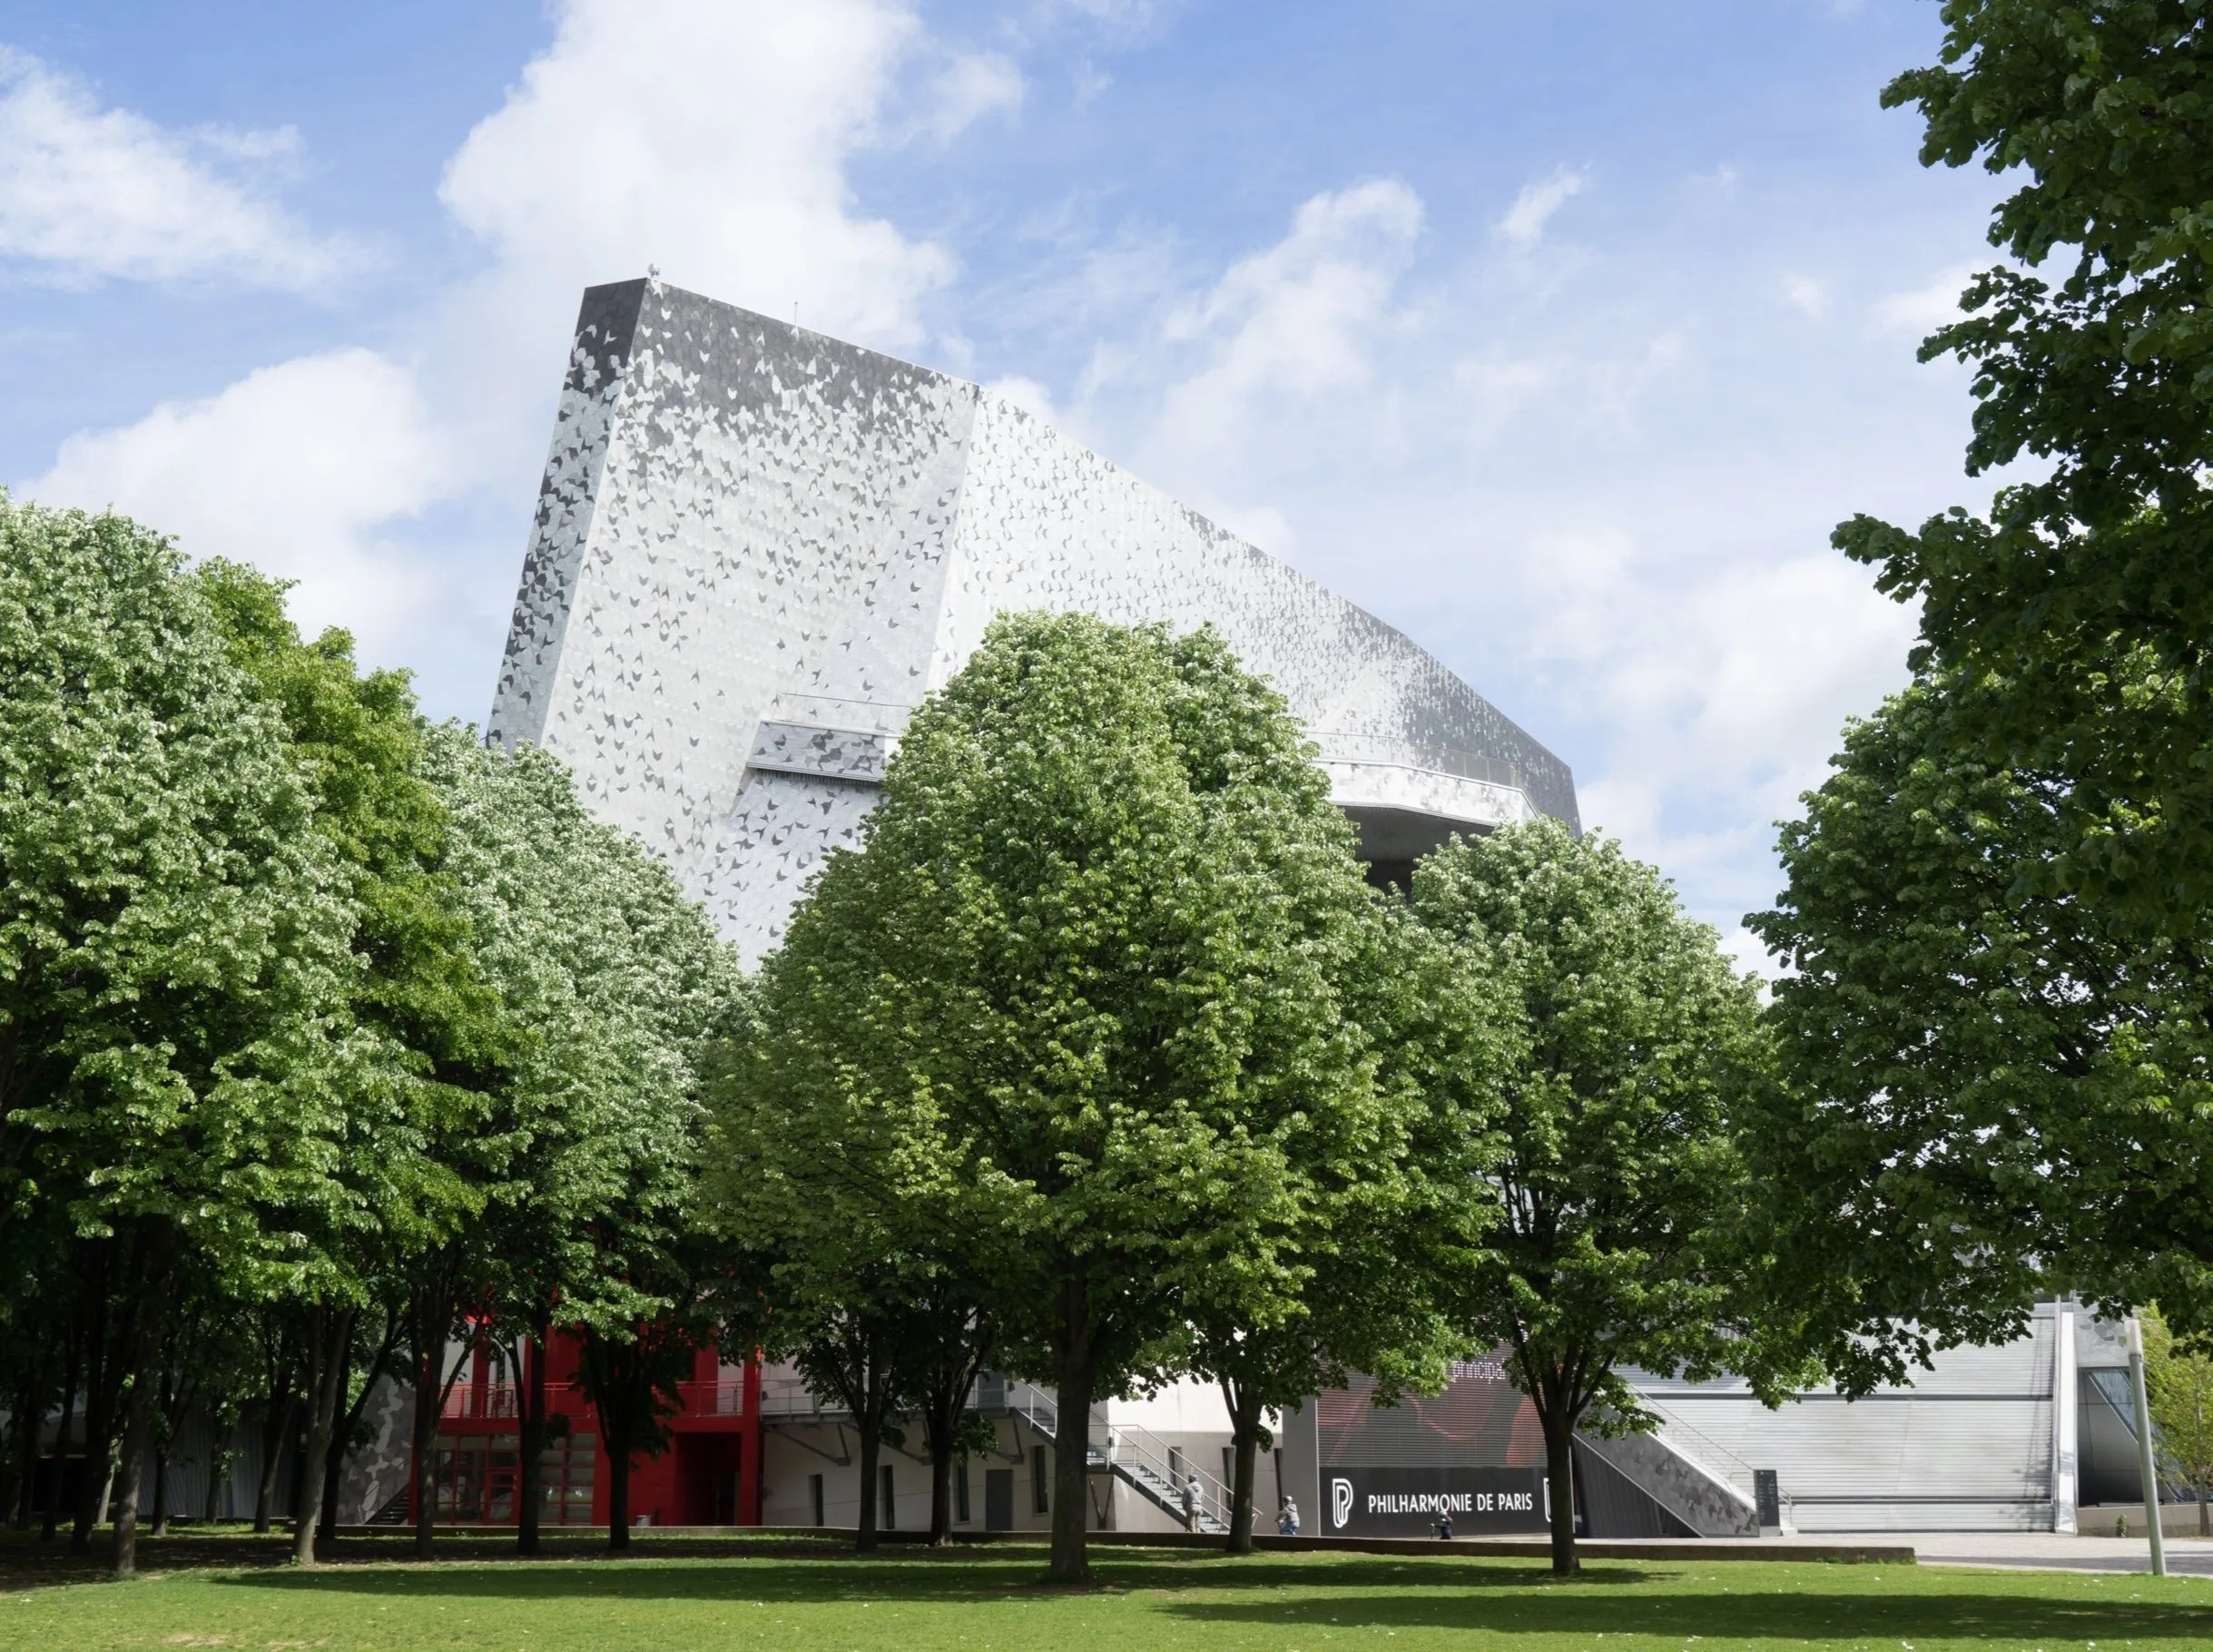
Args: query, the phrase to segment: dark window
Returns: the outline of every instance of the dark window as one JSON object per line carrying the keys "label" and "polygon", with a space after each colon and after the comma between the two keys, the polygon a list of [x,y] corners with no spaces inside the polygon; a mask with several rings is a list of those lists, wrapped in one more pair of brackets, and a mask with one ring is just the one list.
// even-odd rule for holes
{"label": "dark window", "polygon": [[1048,1447],[1040,1446],[1034,1448],[1032,1454],[1034,1501],[1034,1511],[1042,1514],[1049,1512],[1050,1462]]}
{"label": "dark window", "polygon": [[825,1482],[823,1474],[816,1473],[809,1475],[810,1490],[813,1523],[817,1527],[826,1526],[825,1492]]}
{"label": "dark window", "polygon": [[887,1463],[880,1467],[880,1525],[882,1529],[896,1529],[893,1465]]}
{"label": "dark window", "polygon": [[955,1519],[959,1523],[969,1523],[971,1519],[969,1463],[965,1457],[957,1460],[953,1467],[953,1487],[956,1508]]}

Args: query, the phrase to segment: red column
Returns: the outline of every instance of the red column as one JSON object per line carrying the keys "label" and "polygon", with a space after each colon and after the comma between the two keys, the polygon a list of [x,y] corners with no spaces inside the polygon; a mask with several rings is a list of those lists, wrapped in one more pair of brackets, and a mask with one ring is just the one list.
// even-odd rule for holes
{"label": "red column", "polygon": [[743,1371],[741,1479],[738,1519],[739,1525],[761,1525],[763,1485],[761,1366],[757,1351],[745,1360]]}

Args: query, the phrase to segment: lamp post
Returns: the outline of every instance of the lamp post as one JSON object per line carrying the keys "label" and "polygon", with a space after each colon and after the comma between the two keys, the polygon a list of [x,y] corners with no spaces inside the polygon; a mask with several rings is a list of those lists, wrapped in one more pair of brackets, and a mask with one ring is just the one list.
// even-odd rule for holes
{"label": "lamp post", "polygon": [[2133,1404],[2136,1415],[2140,1469],[2149,1534],[2151,1572],[2157,1576],[2167,1576],[2160,1509],[2147,1383],[2140,1319],[2132,1314],[2127,1322],[2127,1338]]}

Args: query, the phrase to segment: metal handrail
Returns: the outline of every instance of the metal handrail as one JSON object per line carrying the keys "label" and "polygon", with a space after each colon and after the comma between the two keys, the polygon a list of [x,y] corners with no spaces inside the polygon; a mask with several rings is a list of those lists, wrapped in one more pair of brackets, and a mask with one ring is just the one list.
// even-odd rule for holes
{"label": "metal handrail", "polygon": [[440,1411],[441,1418],[448,1420],[513,1420],[520,1415],[516,1386],[510,1383],[489,1383],[480,1387],[457,1383],[448,1394]]}
{"label": "metal handrail", "polygon": [[[1690,1459],[1749,1498],[1756,1497],[1756,1471],[1748,1462],[1684,1420],[1677,1412],[1647,1392],[1639,1394],[1640,1403],[1660,1420],[1659,1438],[1676,1443],[1680,1455]],[[1691,1450],[1681,1450],[1681,1442],[1687,1441]]]}
{"label": "metal handrail", "polygon": [[743,1414],[744,1385],[743,1381],[686,1382],[676,1385],[684,1407],[684,1415],[693,1417],[716,1417],[737,1416]]}
{"label": "metal handrail", "polygon": [[1133,1479],[1139,1469],[1168,1486],[1179,1503],[1187,1480],[1195,1479],[1200,1483],[1195,1512],[1215,1519],[1227,1528],[1234,1502],[1233,1490],[1215,1477],[1195,1467],[1187,1456],[1184,1459],[1182,1478],[1178,1479],[1168,1446],[1140,1425],[1118,1424],[1108,1431],[1106,1456],[1106,1465],[1120,1470]]}

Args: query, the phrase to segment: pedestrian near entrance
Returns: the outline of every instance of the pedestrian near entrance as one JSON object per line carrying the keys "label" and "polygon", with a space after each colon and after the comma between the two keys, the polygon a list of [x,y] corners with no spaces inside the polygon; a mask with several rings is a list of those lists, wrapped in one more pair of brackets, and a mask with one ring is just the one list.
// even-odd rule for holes
{"label": "pedestrian near entrance", "polygon": [[1279,1534],[1284,1537],[1297,1537],[1299,1530],[1299,1516],[1295,1502],[1293,1499],[1285,1497],[1279,1511],[1278,1523]]}
{"label": "pedestrian near entrance", "polygon": [[1449,1540],[1454,1536],[1451,1514],[1448,1512],[1441,1515],[1433,1524],[1434,1534],[1441,1540]]}
{"label": "pedestrian near entrance", "polygon": [[1201,1491],[1197,1476],[1195,1472],[1188,1475],[1182,1489],[1181,1497],[1184,1522],[1187,1530],[1197,1530],[1197,1514],[1200,1505]]}

